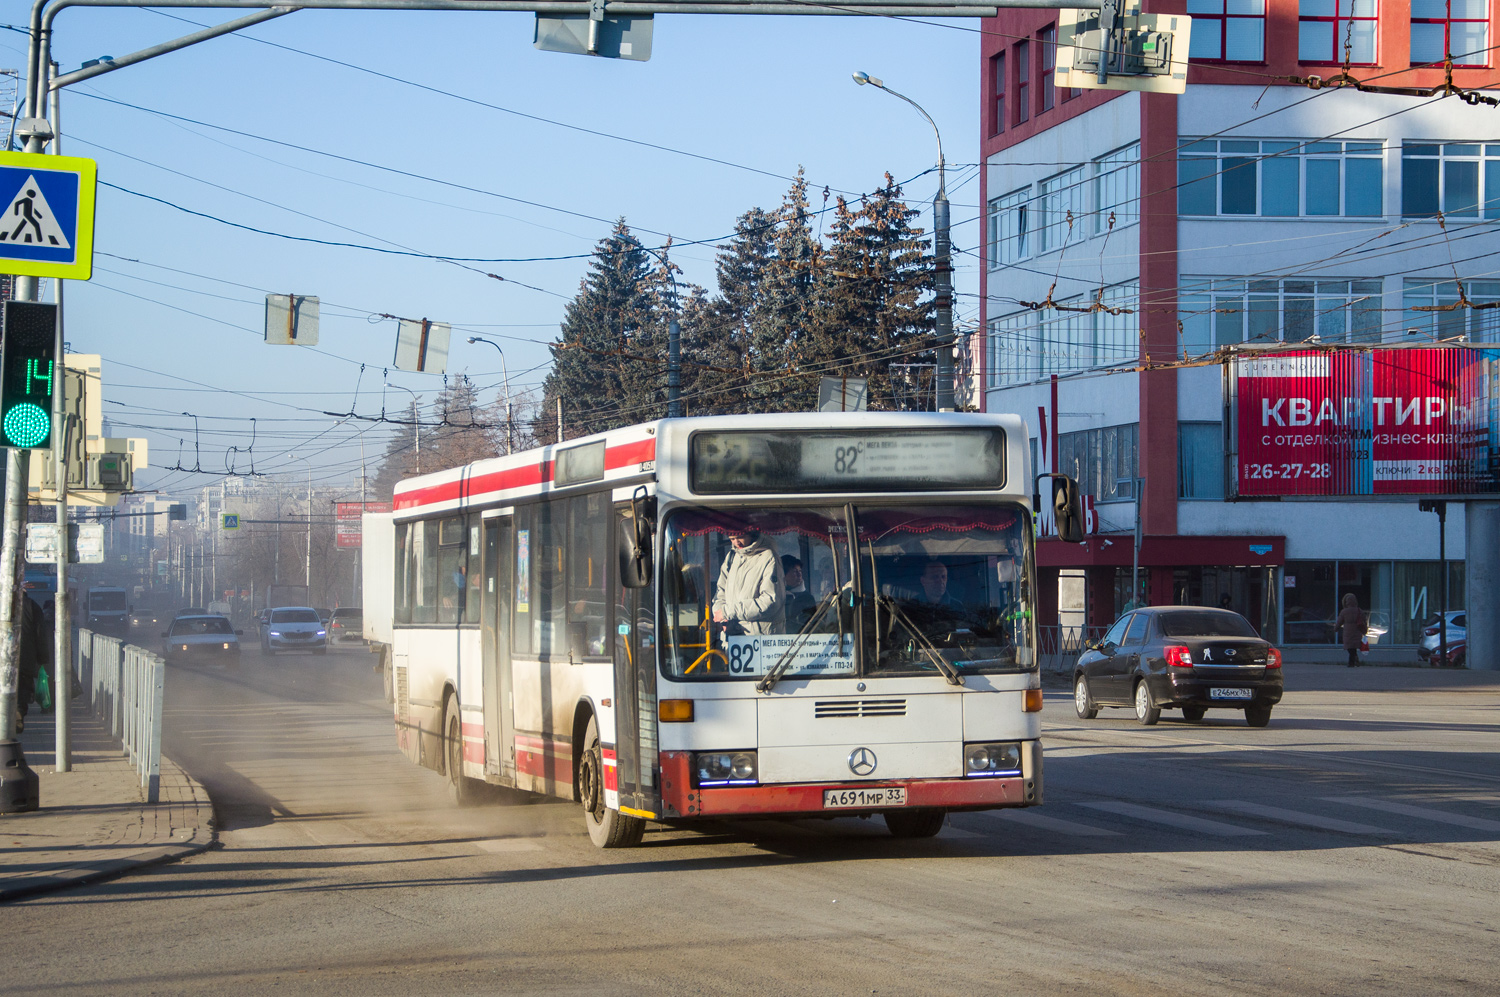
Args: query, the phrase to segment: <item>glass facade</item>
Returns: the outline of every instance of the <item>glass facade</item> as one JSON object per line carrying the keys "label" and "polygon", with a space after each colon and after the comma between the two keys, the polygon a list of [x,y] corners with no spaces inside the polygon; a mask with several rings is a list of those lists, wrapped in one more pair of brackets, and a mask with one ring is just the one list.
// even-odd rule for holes
{"label": "glass facade", "polygon": [[[1283,644],[1328,645],[1340,643],[1334,624],[1344,596],[1352,592],[1369,617],[1372,645],[1414,645],[1420,641],[1422,629],[1433,620],[1442,606],[1442,568],[1439,561],[1288,561],[1283,569],[1282,596],[1284,607]],[[1465,609],[1464,562],[1449,560],[1448,609]]]}

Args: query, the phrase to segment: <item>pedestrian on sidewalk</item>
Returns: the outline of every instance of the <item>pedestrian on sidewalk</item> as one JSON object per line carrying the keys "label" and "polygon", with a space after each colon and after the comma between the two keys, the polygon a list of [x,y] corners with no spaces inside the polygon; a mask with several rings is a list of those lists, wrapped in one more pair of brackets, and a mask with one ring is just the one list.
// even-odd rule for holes
{"label": "pedestrian on sidewalk", "polygon": [[1358,604],[1356,595],[1351,592],[1345,594],[1342,601],[1342,608],[1336,620],[1336,630],[1341,633],[1342,644],[1348,655],[1348,667],[1356,667],[1360,665],[1360,649],[1368,628],[1368,618]]}
{"label": "pedestrian on sidewalk", "polygon": [[[35,698],[35,690],[37,677],[50,661],[50,642],[47,641],[42,609],[31,599],[23,594],[21,598],[21,626],[19,632],[18,665],[18,684],[16,693],[17,733],[24,729],[24,718]],[[50,668],[47,678],[51,679]]]}

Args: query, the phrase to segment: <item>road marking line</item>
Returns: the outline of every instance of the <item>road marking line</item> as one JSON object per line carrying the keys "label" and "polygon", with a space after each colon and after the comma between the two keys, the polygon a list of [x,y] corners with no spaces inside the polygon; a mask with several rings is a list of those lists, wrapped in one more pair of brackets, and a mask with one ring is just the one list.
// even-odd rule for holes
{"label": "road marking line", "polygon": [[542,846],[534,839],[526,838],[504,838],[476,841],[472,843],[483,852],[496,853],[525,852],[542,850]]}
{"label": "road marking line", "polygon": [[1124,802],[1103,801],[1082,803],[1078,805],[1145,821],[1220,836],[1265,836],[1266,832],[1201,818]]}
{"label": "road marking line", "polygon": [[1082,836],[1118,836],[1118,832],[1034,813],[1026,810],[1011,809],[1007,810],[977,812],[977,816],[1008,821],[1027,825],[1039,830]]}
{"label": "road marking line", "polygon": [[1359,797],[1339,796],[1341,797],[1324,797],[1328,801],[1356,806],[1478,830],[1500,832],[1500,821],[1474,817],[1399,803]]}
{"label": "road marking line", "polygon": [[1208,801],[1208,806],[1231,810],[1251,816],[1262,817],[1287,823],[1353,834],[1380,834],[1387,835],[1396,833],[1384,828],[1342,820],[1244,801],[1232,800]]}

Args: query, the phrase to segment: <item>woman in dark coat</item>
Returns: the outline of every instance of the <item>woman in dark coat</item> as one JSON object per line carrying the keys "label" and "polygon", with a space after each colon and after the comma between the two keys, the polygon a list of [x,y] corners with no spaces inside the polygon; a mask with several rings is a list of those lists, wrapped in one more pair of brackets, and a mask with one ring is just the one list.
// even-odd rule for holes
{"label": "woman in dark coat", "polygon": [[1336,628],[1341,634],[1342,644],[1348,654],[1348,667],[1355,667],[1361,664],[1359,657],[1360,649],[1368,628],[1368,622],[1365,614],[1360,608],[1356,597],[1353,592],[1345,594],[1342,601],[1342,608],[1336,620]]}

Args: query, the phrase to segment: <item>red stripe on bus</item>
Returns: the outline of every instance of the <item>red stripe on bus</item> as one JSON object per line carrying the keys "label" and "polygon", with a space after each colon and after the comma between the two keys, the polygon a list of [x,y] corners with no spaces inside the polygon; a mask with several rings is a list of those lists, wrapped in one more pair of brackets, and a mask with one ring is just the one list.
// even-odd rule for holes
{"label": "red stripe on bus", "polygon": [[570,744],[545,737],[516,734],[516,766],[518,772],[563,784],[572,785],[572,749]]}
{"label": "red stripe on bus", "polygon": [[[411,490],[398,495],[394,501],[394,509],[402,510],[500,491],[542,484],[553,480],[553,462],[549,460],[532,465],[504,469]],[[605,448],[605,472],[655,459],[655,437]]]}
{"label": "red stripe on bus", "polygon": [[904,786],[907,791],[907,808],[982,809],[1021,805],[1024,799],[1024,780],[1020,777],[919,780],[885,780],[872,782],[777,785],[693,789],[688,778],[689,768],[688,752],[662,752],[660,758],[662,777],[662,799],[668,816],[696,817],[741,814],[782,814],[857,815],[859,810],[826,810],[823,805],[823,790],[857,787]]}

